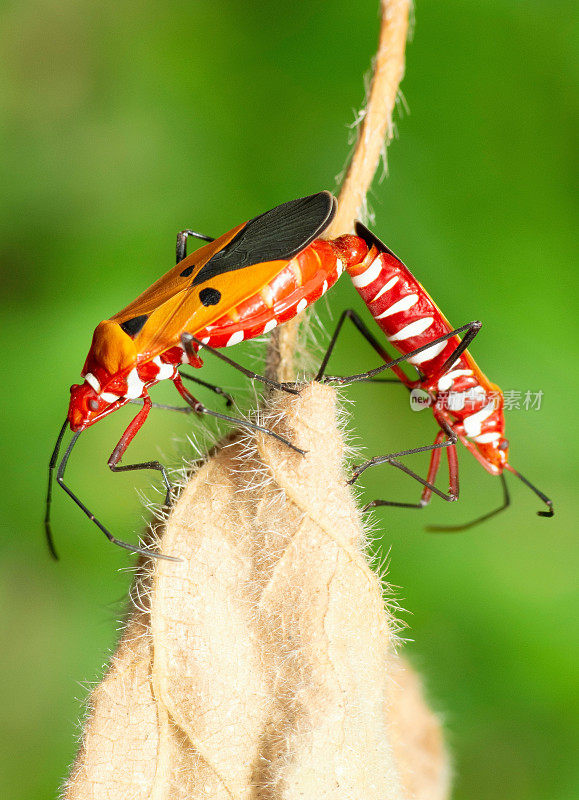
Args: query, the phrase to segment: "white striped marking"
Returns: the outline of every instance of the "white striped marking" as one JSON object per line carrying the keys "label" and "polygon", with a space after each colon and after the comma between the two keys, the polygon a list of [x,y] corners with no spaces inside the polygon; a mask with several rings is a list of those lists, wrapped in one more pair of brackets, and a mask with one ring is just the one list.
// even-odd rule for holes
{"label": "white striped marking", "polygon": [[98,379],[90,372],[85,375],[85,381],[93,388],[96,393],[99,393],[101,388]]}
{"label": "white striped marking", "polygon": [[344,270],[344,266],[343,262],[339,259],[336,259],[336,269],[338,277],[341,276],[341,275]]}
{"label": "white striped marking", "polygon": [[446,346],[446,341],[433,345],[420,353],[407,359],[408,362],[414,365],[418,365],[426,361],[432,360],[442,352]]}
{"label": "white striped marking", "polygon": [[264,327],[263,333],[266,334],[273,330],[273,329],[277,327],[277,321],[274,317],[268,321]]}
{"label": "white striped marking", "polygon": [[210,336],[206,336],[201,340],[202,344],[208,344],[210,340]]}
{"label": "white striped marking", "polygon": [[463,422],[466,434],[470,439],[481,435],[482,427],[482,423],[489,417],[490,417],[495,409],[495,405],[494,400],[491,400],[483,409],[465,418]]}
{"label": "white striped marking", "polygon": [[434,318],[430,316],[418,319],[410,323],[388,338],[390,342],[401,341],[420,335],[432,325]]}
{"label": "white striped marking", "polygon": [[124,396],[126,399],[135,399],[141,396],[145,383],[139,378],[136,367],[127,375],[127,391]]}
{"label": "white striped marking", "polygon": [[415,305],[419,298],[417,294],[410,294],[404,297],[403,297],[383,312],[375,317],[376,321],[400,312],[408,310]]}
{"label": "white striped marking", "polygon": [[307,307],[308,303],[307,299],[306,298],[302,298],[297,305],[296,309],[296,313],[301,313]]}
{"label": "white striped marking", "polygon": [[399,276],[394,276],[380,289],[376,295],[370,302],[374,302],[378,300],[381,296],[391,289],[399,280]]}
{"label": "white striped marking", "polygon": [[372,283],[380,274],[382,267],[380,255],[378,255],[367,269],[360,274],[352,278],[352,282],[356,288],[362,288]]}
{"label": "white striped marking", "polygon": [[455,370],[452,370],[442,376],[438,382],[438,391],[446,391],[450,389],[455,379],[460,376],[472,375],[473,371],[469,369],[459,369]]}
{"label": "white striped marking", "polygon": [[227,347],[235,345],[243,341],[244,337],[244,333],[242,329],[232,334],[226,344]]}
{"label": "white striped marking", "polygon": [[485,402],[486,398],[486,392],[479,384],[467,390],[466,393],[467,398],[472,408],[476,404],[481,404]]}
{"label": "white striped marking", "polygon": [[100,396],[100,397],[104,402],[109,403],[113,403],[120,399],[119,398],[118,396],[112,393],[107,392],[103,392]]}
{"label": "white striped marking", "polygon": [[451,411],[459,411],[464,409],[466,401],[466,392],[457,392],[451,391],[448,395],[446,402],[447,409]]}
{"label": "white striped marking", "polygon": [[322,289],[322,294],[325,294],[328,288],[328,282],[326,281],[325,280]]}
{"label": "white striped marking", "polygon": [[451,390],[448,395],[447,405],[450,410],[461,410],[468,403],[471,409],[476,405],[483,403],[486,399],[486,391],[480,386],[476,386],[461,392],[453,391]]}
{"label": "white striped marking", "polygon": [[497,441],[501,438],[501,434],[498,432],[488,432],[475,437],[474,436],[474,441],[481,444],[490,443]]}
{"label": "white striped marking", "polygon": [[160,356],[158,356],[153,359],[153,363],[159,368],[159,372],[157,376],[157,380],[161,381],[167,379],[172,378],[174,373],[174,366],[161,360]]}

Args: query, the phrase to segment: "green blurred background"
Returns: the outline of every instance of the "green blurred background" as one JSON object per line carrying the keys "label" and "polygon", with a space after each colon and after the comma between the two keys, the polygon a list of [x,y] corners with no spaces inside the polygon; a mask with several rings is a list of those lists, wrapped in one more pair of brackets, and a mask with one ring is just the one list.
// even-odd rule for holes
{"label": "green blurred background", "polygon": [[[49,562],[41,531],[47,460],[66,408],[69,385],[79,377],[95,323],[117,311],[170,266],[176,231],[187,226],[215,235],[280,202],[325,188],[333,189],[349,151],[348,128],[363,100],[363,79],[378,37],[378,0],[287,2],[74,2],[70,0],[3,2],[0,85],[2,94],[0,251],[3,293],[2,526],[1,593],[2,618],[0,796],[15,800],[53,797],[74,753],[85,691],[99,677],[117,638],[133,558],[114,547],[58,491],[53,512],[61,563]],[[423,524],[465,521],[499,504],[501,485],[461,451],[461,504],[434,502],[426,512],[382,511],[376,547],[391,559],[389,574],[409,624],[406,652],[424,675],[429,698],[444,720],[456,772],[455,799],[568,800],[579,796],[575,730],[578,708],[574,513],[577,438],[570,343],[577,330],[572,310],[573,265],[572,125],[577,74],[572,0],[418,0],[403,89],[410,112],[397,113],[398,138],[388,150],[389,177],[371,191],[375,231],[402,256],[456,325],[479,318],[485,323],[473,349],[479,363],[504,390],[544,392],[540,411],[513,410],[506,416],[513,463],[556,500],[557,516],[551,521],[535,516],[541,504],[521,485],[511,484],[514,506],[494,522],[458,536],[428,536]],[[84,436],[70,465],[70,481],[116,533],[135,540],[142,512],[135,488],[150,491],[151,475],[110,475],[105,461],[129,416],[123,410]],[[369,454],[425,444],[435,435],[430,416],[411,412],[402,387],[358,385],[346,393],[355,403],[353,426]],[[198,422],[157,411],[133,445],[133,458],[160,456],[173,463],[189,451],[184,438]],[[364,496],[413,500],[419,487],[385,469],[366,473]],[[376,363],[373,354],[352,334],[340,347],[332,372],[359,371]],[[328,300],[333,313],[358,301],[346,277]],[[227,386],[242,387],[239,376],[208,359],[206,376]],[[257,350],[243,344],[234,354],[248,364]],[[172,396],[160,386],[155,398]]]}

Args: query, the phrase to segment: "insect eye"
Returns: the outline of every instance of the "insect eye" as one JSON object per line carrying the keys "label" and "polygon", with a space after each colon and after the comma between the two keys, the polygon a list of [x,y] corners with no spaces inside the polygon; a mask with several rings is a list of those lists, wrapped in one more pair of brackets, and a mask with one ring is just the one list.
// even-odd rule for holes
{"label": "insect eye", "polygon": [[204,306],[208,306],[215,305],[220,301],[221,297],[221,293],[217,290],[213,288],[208,287],[200,290],[199,298]]}
{"label": "insect eye", "polygon": [[509,449],[509,442],[508,440],[503,438],[500,442],[498,446],[498,450],[505,451]]}
{"label": "insect eye", "polygon": [[88,401],[88,403],[89,409],[93,411],[97,411],[99,407],[99,401],[93,398]]}

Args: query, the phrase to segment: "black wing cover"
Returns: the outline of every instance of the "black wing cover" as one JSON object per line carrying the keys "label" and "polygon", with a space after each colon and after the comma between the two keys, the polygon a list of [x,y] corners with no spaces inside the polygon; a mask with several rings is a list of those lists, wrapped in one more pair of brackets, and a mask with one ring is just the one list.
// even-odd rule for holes
{"label": "black wing cover", "polygon": [[373,233],[363,224],[356,220],[355,227],[355,231],[358,236],[365,241],[370,248],[374,244],[380,252],[385,252],[394,257],[398,261],[403,264],[400,258],[389,248]]}
{"label": "black wing cover", "polygon": [[327,228],[336,211],[337,201],[329,192],[325,191],[313,195],[287,202],[250,220],[238,234],[206,263],[195,277],[193,285],[197,285],[223,273],[240,269],[256,264],[269,261],[290,259],[306,247]]}

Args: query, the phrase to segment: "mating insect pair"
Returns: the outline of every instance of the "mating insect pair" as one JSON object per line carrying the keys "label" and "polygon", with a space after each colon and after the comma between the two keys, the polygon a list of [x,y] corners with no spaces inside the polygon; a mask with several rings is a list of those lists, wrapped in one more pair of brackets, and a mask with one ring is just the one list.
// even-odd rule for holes
{"label": "mating insect pair", "polygon": [[[481,327],[477,321],[454,330],[425,290],[396,256],[360,223],[353,234],[330,240],[319,238],[334,217],[337,201],[328,191],[282,204],[215,239],[185,229],[177,237],[177,264],[120,313],[98,324],[82,373],[84,384],[72,386],[69,410],[50,461],[45,526],[51,552],[55,555],[50,528],[50,512],[53,471],[57,469],[57,482],[110,541],[134,552],[151,553],[115,538],[64,482],[65,472],[72,449],[84,430],[128,403],[140,399],[143,404],[115,447],[107,464],[114,472],[156,468],[162,473],[169,501],[170,487],[165,469],[157,460],[121,466],[119,462],[153,406],[148,390],[162,379],[171,380],[192,411],[261,430],[297,449],[274,432],[205,408],[183,385],[182,376],[223,394],[218,387],[179,372],[179,365],[202,367],[199,351],[203,346],[248,376],[295,394],[296,388],[282,386],[239,365],[218,350],[268,332],[296,316],[323,295],[346,270],[380,328],[401,355],[394,360],[354,311],[343,312],[317,377],[321,380],[345,318],[349,319],[386,363],[369,372],[331,380],[343,383],[369,379],[388,369],[410,389],[421,388],[428,393],[440,429],[433,445],[375,457],[356,469],[353,481],[368,467],[386,462],[405,472],[424,486],[419,504],[379,500],[369,505],[426,506],[433,492],[449,502],[459,498],[456,445],[459,440],[491,474],[502,476],[504,495],[503,505],[481,520],[508,506],[509,498],[503,471],[508,469],[534,491],[549,508],[539,515],[553,516],[552,502],[508,463],[508,443],[504,436],[503,398],[499,389],[487,379],[466,350]],[[399,457],[425,451],[432,453],[426,480],[399,461]],[[469,408],[444,408],[438,400],[448,390],[474,399]],[[443,449],[448,459],[450,488],[447,495],[434,485]],[[188,236],[208,242],[191,254],[185,255]],[[60,447],[69,425],[74,434],[57,468]],[[416,368],[418,377],[411,381],[398,365],[405,360]]]}

